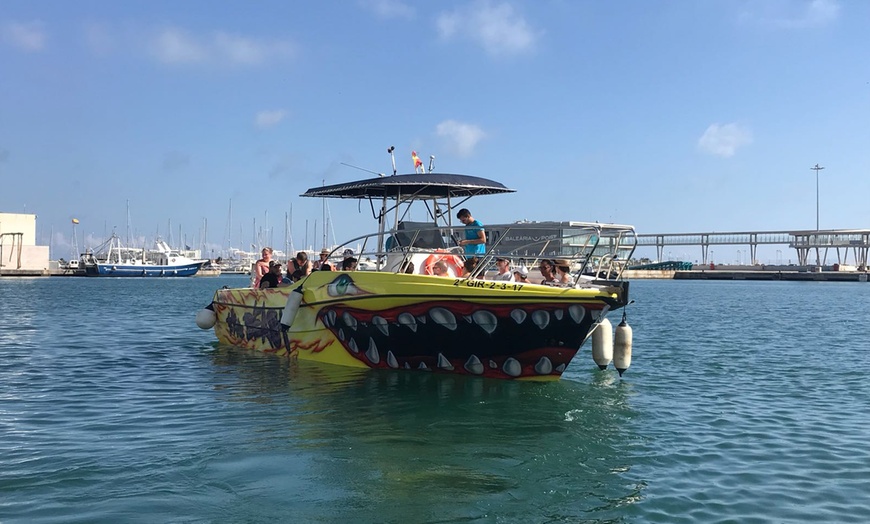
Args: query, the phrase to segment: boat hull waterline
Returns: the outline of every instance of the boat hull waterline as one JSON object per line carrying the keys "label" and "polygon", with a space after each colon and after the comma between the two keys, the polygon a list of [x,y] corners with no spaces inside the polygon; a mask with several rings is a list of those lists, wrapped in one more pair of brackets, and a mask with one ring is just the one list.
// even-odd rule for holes
{"label": "boat hull waterline", "polygon": [[85,275],[90,276],[121,277],[185,277],[194,276],[199,270],[204,262],[195,262],[181,265],[168,265],[164,266],[158,265],[132,264],[106,264],[102,263],[92,264],[85,265]]}
{"label": "boat hull waterline", "polygon": [[[298,285],[269,289],[218,289],[211,306],[216,315],[215,334],[221,343],[290,357],[362,368],[403,369],[510,379],[549,380],[558,379],[582,345],[594,324],[609,310],[624,305],[626,289],[620,286],[584,289],[569,289],[516,283],[371,272],[314,272]],[[300,285],[303,293],[302,302],[289,330],[279,322],[290,294]]]}

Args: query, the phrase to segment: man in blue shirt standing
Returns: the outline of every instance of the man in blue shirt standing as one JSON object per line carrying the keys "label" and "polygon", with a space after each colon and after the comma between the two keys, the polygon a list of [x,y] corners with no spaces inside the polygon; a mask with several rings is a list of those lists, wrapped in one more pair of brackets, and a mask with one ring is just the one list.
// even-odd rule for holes
{"label": "man in blue shirt standing", "polygon": [[465,226],[465,240],[460,240],[459,245],[464,247],[464,252],[467,258],[485,254],[486,249],[485,245],[486,241],[486,236],[483,224],[479,221],[474,219],[468,209],[464,208],[457,213],[457,217]]}

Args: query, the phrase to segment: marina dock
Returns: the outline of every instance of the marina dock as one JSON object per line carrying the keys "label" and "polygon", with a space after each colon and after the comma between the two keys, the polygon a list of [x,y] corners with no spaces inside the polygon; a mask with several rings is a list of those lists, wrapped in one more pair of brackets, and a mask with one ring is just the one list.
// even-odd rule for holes
{"label": "marina dock", "polygon": [[736,266],[711,269],[673,270],[626,270],[622,276],[628,280],[639,279],[707,280],[737,280],[770,281],[847,282],[868,282],[868,271],[836,271],[832,270],[818,271],[812,271],[808,268],[796,266],[772,267],[761,269],[755,267],[749,268]]}

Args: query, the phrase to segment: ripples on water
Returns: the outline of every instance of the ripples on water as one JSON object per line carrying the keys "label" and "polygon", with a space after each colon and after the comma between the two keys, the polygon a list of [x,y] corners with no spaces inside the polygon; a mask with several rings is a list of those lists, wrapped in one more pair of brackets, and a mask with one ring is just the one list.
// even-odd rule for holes
{"label": "ripples on water", "polygon": [[369,372],[303,363],[216,346],[212,332],[198,331],[192,319],[218,286],[245,282],[226,277],[165,280],[48,278],[0,280],[0,522],[865,522],[870,515],[869,392],[865,382],[870,286],[862,284],[638,281],[628,319],[635,329],[634,365],[621,381],[613,371],[598,373],[585,347],[560,383],[534,384],[400,372]]}

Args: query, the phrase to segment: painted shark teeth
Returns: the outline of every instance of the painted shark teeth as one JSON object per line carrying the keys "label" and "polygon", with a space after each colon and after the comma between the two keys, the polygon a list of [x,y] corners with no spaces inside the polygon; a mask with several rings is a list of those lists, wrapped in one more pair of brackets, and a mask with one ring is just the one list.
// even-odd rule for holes
{"label": "painted shark teeth", "polygon": [[344,342],[346,338],[343,327],[338,330],[338,337],[340,341]]}
{"label": "painted shark teeth", "polygon": [[437,366],[441,369],[453,371],[454,367],[450,362],[442,353],[438,353]]}
{"label": "painted shark teeth", "polygon": [[406,326],[416,333],[417,329],[417,325],[415,317],[409,313],[400,313],[397,318],[397,323],[400,325]]}
{"label": "painted shark teeth", "polygon": [[388,351],[386,359],[387,364],[392,368],[395,369],[399,367],[399,365],[392,351]]}
{"label": "painted shark teeth", "polygon": [[429,370],[428,366],[423,362],[421,361],[419,364],[418,369],[423,370]]}
{"label": "painted shark teeth", "polygon": [[334,310],[328,310],[324,315],[323,321],[327,328],[331,328],[331,327],[335,326],[336,314]]}
{"label": "painted shark teeth", "polygon": [[478,310],[473,313],[472,316],[473,321],[489,334],[491,334],[497,329],[498,319],[492,312],[485,310]]}
{"label": "painted shark teeth", "polygon": [[549,323],[550,317],[549,312],[541,310],[537,310],[532,313],[532,320],[536,326],[543,330],[546,328]]}
{"label": "painted shark teeth", "polygon": [[522,372],[522,366],[515,358],[510,357],[503,363],[502,369],[506,374],[510,376],[515,377],[519,376]]}
{"label": "painted shark teeth", "polygon": [[389,336],[389,324],[387,320],[380,316],[374,315],[371,321],[384,335]]}
{"label": "painted shark teeth", "polygon": [[471,355],[467,361],[465,362],[464,367],[470,373],[479,375],[484,372],[484,367],[479,358],[475,355]]}
{"label": "painted shark teeth", "polygon": [[559,373],[563,373],[566,368],[566,364],[563,363],[556,367],[555,370]]}
{"label": "painted shark teeth", "polygon": [[342,319],[346,326],[352,330],[356,331],[357,327],[357,320],[348,312],[344,312],[342,315]]}
{"label": "painted shark teeth", "polygon": [[510,315],[513,320],[518,324],[522,324],[527,317],[526,311],[521,309],[512,310]]}
{"label": "painted shark teeth", "polygon": [[378,364],[380,361],[380,356],[374,339],[369,339],[369,346],[365,354],[369,361],[374,364]]}
{"label": "painted shark teeth", "polygon": [[434,307],[429,312],[430,316],[435,323],[452,331],[457,330],[457,324],[456,319],[452,312],[446,309],[438,307]]}
{"label": "painted shark teeth", "polygon": [[349,349],[354,353],[359,353],[359,349],[355,339],[351,338],[348,344]]}
{"label": "painted shark teeth", "polygon": [[541,357],[534,367],[536,372],[541,375],[547,375],[553,372],[553,367],[552,363],[549,358],[545,357]]}
{"label": "painted shark teeth", "polygon": [[585,309],[582,305],[576,304],[572,304],[568,309],[569,314],[576,324],[580,324],[585,316]]}
{"label": "painted shark teeth", "polygon": [[564,311],[562,310],[557,310],[555,311],[554,312],[554,316],[556,319],[557,320],[562,320],[564,313]]}

